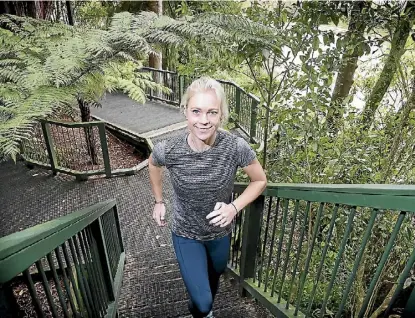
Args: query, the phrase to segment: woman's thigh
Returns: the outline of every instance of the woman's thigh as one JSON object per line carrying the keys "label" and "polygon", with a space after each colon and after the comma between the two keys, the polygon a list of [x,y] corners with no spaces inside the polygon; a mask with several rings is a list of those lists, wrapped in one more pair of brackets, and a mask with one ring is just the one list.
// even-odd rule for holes
{"label": "woman's thigh", "polygon": [[224,236],[226,237],[205,242],[206,249],[212,265],[215,272],[220,274],[224,272],[227,266],[229,256],[230,242],[230,235]]}
{"label": "woman's thigh", "polygon": [[202,242],[178,236],[173,233],[172,236],[173,243],[180,270],[182,276],[191,298],[195,298],[202,296],[206,293],[210,294],[210,289],[208,273],[206,249]]}

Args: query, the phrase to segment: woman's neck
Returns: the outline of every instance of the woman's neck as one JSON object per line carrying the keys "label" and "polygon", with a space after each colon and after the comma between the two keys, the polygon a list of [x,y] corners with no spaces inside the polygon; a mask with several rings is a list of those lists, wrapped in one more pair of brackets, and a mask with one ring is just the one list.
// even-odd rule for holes
{"label": "woman's neck", "polygon": [[217,133],[216,132],[209,138],[205,140],[201,140],[194,135],[190,132],[189,134],[188,143],[191,148],[195,151],[200,152],[206,151],[212,147],[215,141]]}

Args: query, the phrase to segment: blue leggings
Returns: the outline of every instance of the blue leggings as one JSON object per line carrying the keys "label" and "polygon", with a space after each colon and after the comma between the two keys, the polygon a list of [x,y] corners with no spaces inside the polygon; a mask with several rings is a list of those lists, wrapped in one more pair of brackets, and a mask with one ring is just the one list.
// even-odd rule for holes
{"label": "blue leggings", "polygon": [[225,270],[227,266],[230,244],[230,235],[215,240],[203,241],[185,238],[172,233],[172,239],[181,274],[190,297],[189,308],[190,313],[196,318],[205,317],[212,309],[214,299],[218,290],[220,276]]}

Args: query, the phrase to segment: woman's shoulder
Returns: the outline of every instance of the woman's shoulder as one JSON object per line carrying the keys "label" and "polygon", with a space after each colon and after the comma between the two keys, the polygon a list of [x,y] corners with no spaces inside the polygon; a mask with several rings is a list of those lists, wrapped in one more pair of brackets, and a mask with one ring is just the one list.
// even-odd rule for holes
{"label": "woman's shoulder", "polygon": [[244,139],[240,136],[227,130],[220,128],[218,131],[221,136],[221,139],[228,143],[231,142],[238,144],[244,141]]}
{"label": "woman's shoulder", "polygon": [[179,146],[182,146],[185,142],[187,133],[185,129],[184,131],[181,131],[172,136],[167,138],[162,141],[166,150],[167,151],[168,151]]}

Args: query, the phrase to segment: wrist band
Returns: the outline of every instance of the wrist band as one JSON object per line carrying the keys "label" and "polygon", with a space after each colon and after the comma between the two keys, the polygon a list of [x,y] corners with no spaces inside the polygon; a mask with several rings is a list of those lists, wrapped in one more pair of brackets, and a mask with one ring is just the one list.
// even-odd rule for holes
{"label": "wrist band", "polygon": [[165,204],[165,202],[163,200],[159,201],[155,200],[154,203],[155,204]]}
{"label": "wrist band", "polygon": [[235,209],[237,214],[239,212],[237,208],[236,207],[233,202],[230,202],[230,203]]}

